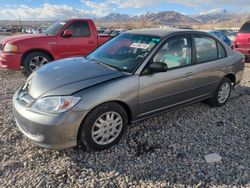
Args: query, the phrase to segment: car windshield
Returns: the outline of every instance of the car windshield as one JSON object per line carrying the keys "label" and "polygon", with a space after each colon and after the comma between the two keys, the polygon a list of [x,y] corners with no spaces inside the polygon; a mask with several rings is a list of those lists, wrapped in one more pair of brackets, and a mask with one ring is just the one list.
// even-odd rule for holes
{"label": "car windshield", "polygon": [[116,30],[111,33],[115,35],[118,34],[119,34],[120,31]]}
{"label": "car windshield", "polygon": [[58,33],[63,27],[67,22],[67,20],[61,20],[57,22],[52,25],[45,30],[44,33],[48,34],[49,35],[54,35]]}
{"label": "car windshield", "polygon": [[98,62],[117,69],[121,71],[126,72],[132,73],[143,61],[156,45],[160,41],[159,37],[125,33],[116,37],[105,43],[105,44],[98,48],[86,57],[88,60],[99,63]]}

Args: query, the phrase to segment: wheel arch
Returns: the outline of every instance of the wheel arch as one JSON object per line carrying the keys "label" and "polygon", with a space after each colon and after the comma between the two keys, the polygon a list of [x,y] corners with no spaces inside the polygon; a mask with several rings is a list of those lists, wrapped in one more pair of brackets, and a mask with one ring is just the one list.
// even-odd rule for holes
{"label": "wheel arch", "polygon": [[128,124],[131,124],[132,122],[132,111],[128,104],[125,103],[125,102],[117,100],[113,100],[109,101],[106,101],[108,102],[101,103],[95,106],[86,114],[85,115],[81,122],[81,126],[80,124],[77,135],[77,142],[79,141],[80,137],[81,128],[83,123],[88,115],[96,108],[102,105],[109,103],[116,103],[123,107],[127,114],[128,120]]}
{"label": "wheel arch", "polygon": [[236,82],[236,78],[235,74],[231,73],[230,73],[226,75],[225,74],[225,78],[226,78],[230,79],[234,86]]}
{"label": "wheel arch", "polygon": [[43,53],[47,55],[52,59],[50,60],[54,60],[55,59],[53,55],[49,52],[48,51],[43,49],[37,48],[38,49],[33,49],[26,51],[23,55],[21,59],[21,66],[25,65],[24,64],[24,61],[28,54],[29,55],[30,53],[37,52]]}

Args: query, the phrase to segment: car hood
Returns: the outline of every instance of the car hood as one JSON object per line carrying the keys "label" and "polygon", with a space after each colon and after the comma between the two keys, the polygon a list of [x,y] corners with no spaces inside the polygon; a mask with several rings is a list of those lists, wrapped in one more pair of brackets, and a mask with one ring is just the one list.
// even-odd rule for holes
{"label": "car hood", "polygon": [[27,40],[39,38],[44,37],[48,37],[44,34],[19,34],[21,35],[10,36],[3,39],[1,41],[2,44],[10,43],[14,43],[18,42],[22,40]]}
{"label": "car hood", "polygon": [[29,94],[34,98],[56,95],[70,95],[76,92],[92,86],[109,80],[121,77],[128,75],[127,74],[108,67],[104,65],[91,62],[82,57],[78,57],[76,58],[69,58],[55,61],[42,67],[36,71],[29,77],[27,81]]}

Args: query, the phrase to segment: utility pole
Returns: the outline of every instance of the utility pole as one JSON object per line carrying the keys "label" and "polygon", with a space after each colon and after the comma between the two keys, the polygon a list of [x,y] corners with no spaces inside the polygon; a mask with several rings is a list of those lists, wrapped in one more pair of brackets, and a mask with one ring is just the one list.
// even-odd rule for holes
{"label": "utility pole", "polygon": [[19,14],[19,24],[21,28],[21,19]]}

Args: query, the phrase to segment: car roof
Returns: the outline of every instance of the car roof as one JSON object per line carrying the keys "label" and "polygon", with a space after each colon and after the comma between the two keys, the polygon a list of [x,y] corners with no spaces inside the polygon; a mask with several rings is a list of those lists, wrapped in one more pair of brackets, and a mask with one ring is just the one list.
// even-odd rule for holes
{"label": "car roof", "polygon": [[154,36],[158,37],[163,38],[169,35],[169,34],[176,33],[186,33],[184,32],[191,33],[205,33],[205,32],[193,30],[187,29],[183,29],[167,28],[149,28],[147,29],[137,29],[126,31],[125,33],[137,34],[142,35]]}
{"label": "car roof", "polygon": [[223,34],[225,34],[220,30],[200,30],[202,31],[210,33],[213,32],[217,32]]}

